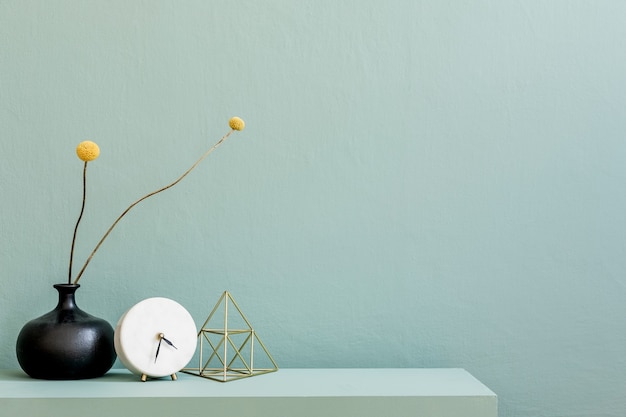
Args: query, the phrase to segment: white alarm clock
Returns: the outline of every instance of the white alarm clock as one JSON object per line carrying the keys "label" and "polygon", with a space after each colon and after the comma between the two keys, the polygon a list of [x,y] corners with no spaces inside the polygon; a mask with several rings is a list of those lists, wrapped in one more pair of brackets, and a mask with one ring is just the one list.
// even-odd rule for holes
{"label": "white alarm clock", "polygon": [[195,353],[198,335],[194,320],[187,310],[177,302],[167,298],[155,297],[141,301],[129,309],[118,321],[114,335],[114,344],[117,355],[124,366],[133,373],[141,376],[141,380],[145,382],[148,377],[156,378],[171,376],[172,380],[176,380],[176,373],[188,364]]}

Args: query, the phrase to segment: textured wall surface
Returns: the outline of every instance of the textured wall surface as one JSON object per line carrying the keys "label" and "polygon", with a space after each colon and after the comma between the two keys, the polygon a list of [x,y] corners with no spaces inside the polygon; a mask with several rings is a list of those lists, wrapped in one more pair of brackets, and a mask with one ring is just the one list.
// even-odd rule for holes
{"label": "textured wall surface", "polygon": [[16,368],[14,342],[23,323],[55,307],[53,284],[66,280],[72,230],[80,209],[82,164],[73,149],[86,138],[100,144],[101,158],[89,164],[87,204],[75,252],[77,269],[115,218],[135,199],[174,180],[228,129],[227,120],[235,114],[245,119],[247,128],[231,138],[177,186],[140,204],[124,218],[96,255],[82,279],[77,302],[84,309],[113,323],[134,303],[150,296],[166,296],[183,303],[201,324],[223,290],[230,290],[281,367],[464,367],[499,395],[501,417],[625,416],[626,410],[626,75],[626,3],[619,1],[268,1],[0,1],[0,307],[0,368]]}

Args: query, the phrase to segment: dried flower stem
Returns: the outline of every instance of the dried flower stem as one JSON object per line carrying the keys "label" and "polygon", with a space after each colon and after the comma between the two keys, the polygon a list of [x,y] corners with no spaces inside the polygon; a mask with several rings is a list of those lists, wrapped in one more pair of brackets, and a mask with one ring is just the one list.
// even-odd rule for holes
{"label": "dried flower stem", "polygon": [[130,205],[115,221],[110,227],[101,239],[92,252],[76,277],[73,284],[77,284],[91,260],[104,241],[122,218],[135,206],[142,201],[152,196],[168,189],[172,187],[182,180],[186,176],[203,160],[228,138],[233,133],[234,129],[232,129],[225,135],[214,145],[207,151],[184,173],[180,177],[170,184],[146,195],[142,197]]}
{"label": "dried flower stem", "polygon": [[80,213],[76,223],[73,235],[69,263],[68,280],[68,284],[71,284],[72,271],[73,257],[75,244],[77,233],[78,227],[83,215],[85,207],[86,195],[86,174],[88,161],[84,161],[83,178],[83,190],[82,205]]}

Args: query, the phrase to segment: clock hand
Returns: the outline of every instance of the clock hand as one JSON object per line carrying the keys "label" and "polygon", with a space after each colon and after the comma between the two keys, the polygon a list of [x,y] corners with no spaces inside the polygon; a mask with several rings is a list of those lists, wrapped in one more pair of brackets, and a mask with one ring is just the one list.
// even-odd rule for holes
{"label": "clock hand", "polygon": [[164,335],[162,334],[163,333],[159,334],[159,342],[156,353],[155,358],[155,364],[156,362],[158,357],[161,344],[162,340],[164,339]]}
{"label": "clock hand", "polygon": [[162,340],[166,342],[167,344],[175,349],[177,349],[175,345],[174,347],[174,344],[163,336],[162,335]]}

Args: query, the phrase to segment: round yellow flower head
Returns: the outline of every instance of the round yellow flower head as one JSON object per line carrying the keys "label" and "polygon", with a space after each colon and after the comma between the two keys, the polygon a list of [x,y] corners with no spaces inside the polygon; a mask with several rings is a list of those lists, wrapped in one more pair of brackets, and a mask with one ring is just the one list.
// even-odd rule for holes
{"label": "round yellow flower head", "polygon": [[229,121],[229,125],[231,129],[239,131],[242,131],[245,127],[245,123],[241,118],[237,117],[232,117]]}
{"label": "round yellow flower head", "polygon": [[83,141],[77,146],[76,151],[78,157],[82,160],[86,162],[96,160],[100,154],[100,150],[97,144],[91,141]]}

